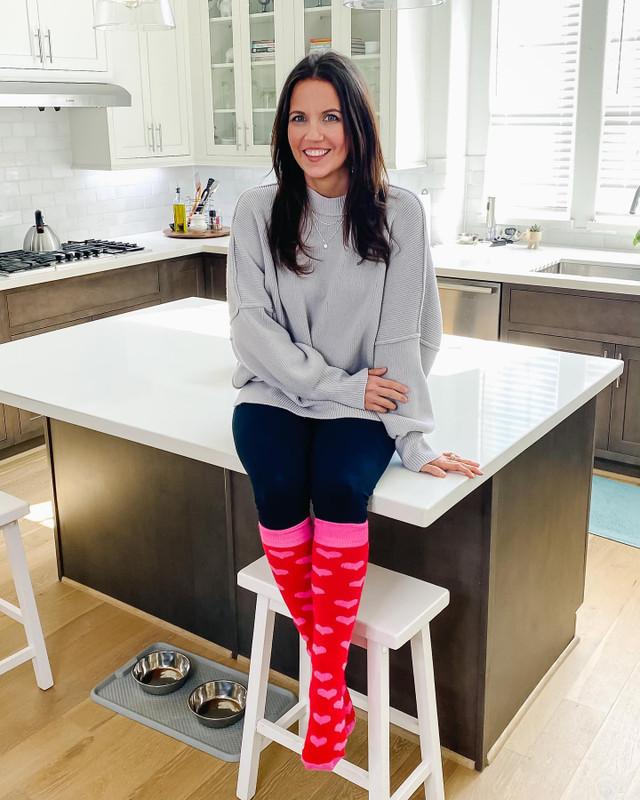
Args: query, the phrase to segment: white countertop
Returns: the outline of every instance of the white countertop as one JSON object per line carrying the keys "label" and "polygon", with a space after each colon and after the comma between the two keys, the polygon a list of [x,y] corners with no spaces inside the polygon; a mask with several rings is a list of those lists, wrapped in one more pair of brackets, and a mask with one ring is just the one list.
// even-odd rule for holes
{"label": "white countertop", "polygon": [[[436,245],[431,248],[437,276],[492,281],[636,295],[640,295],[640,282],[627,280],[533,272],[564,260],[640,267],[640,253],[552,246],[542,246],[537,250],[528,250],[524,244],[518,244],[495,247],[480,243],[473,245]],[[86,260],[32,271],[9,278],[0,278],[0,291],[70,277],[114,269],[153,261],[206,253],[227,255],[230,237],[182,240],[166,237],[160,231],[126,236],[127,240],[144,246],[145,250],[126,255]]]}
{"label": "white countertop", "polygon": [[[0,402],[98,431],[244,473],[235,450],[231,427],[233,404],[238,392],[230,382],[236,363],[229,340],[228,308],[225,302],[189,298],[0,345]],[[622,373],[621,361],[446,335],[429,380],[437,428],[429,440],[436,449],[450,450],[480,462],[485,476],[469,479],[452,473],[443,479],[404,469],[396,453],[369,502],[373,512],[420,526],[427,526],[600,391]]]}

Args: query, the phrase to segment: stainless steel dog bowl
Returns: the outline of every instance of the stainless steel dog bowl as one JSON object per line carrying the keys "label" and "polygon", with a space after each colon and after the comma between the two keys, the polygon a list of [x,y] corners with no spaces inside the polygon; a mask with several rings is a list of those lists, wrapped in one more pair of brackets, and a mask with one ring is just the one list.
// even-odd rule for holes
{"label": "stainless steel dog bowl", "polygon": [[221,728],[232,725],[240,719],[245,712],[247,688],[243,685],[229,680],[214,680],[202,684],[194,689],[189,698],[188,704],[190,709],[201,723],[209,727]]}
{"label": "stainless steel dog bowl", "polygon": [[174,691],[184,684],[188,677],[191,669],[191,662],[183,653],[176,651],[155,651],[138,660],[131,671],[134,679],[143,690],[152,694],[167,694]]}

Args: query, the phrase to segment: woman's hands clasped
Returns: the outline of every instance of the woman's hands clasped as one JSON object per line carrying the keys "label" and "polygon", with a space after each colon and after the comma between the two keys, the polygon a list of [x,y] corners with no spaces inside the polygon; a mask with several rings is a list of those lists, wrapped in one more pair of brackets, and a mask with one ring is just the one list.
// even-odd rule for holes
{"label": "woman's hands clasped", "polygon": [[365,391],[365,409],[374,411],[384,413],[388,410],[394,410],[398,407],[392,400],[406,403],[408,400],[406,393],[410,392],[408,387],[394,380],[382,378],[381,375],[385,373],[388,368],[373,368],[368,370],[369,376]]}
{"label": "woman's hands clasped", "polygon": [[[402,383],[381,377],[386,372],[388,368],[373,368],[368,370],[369,376],[365,391],[365,409],[383,413],[397,408],[396,402],[408,403],[407,393],[411,390]],[[420,472],[428,473],[437,477],[445,477],[448,471],[457,471],[471,478],[483,474],[479,467],[479,463],[462,457],[451,452],[445,452],[442,456],[422,466]]]}

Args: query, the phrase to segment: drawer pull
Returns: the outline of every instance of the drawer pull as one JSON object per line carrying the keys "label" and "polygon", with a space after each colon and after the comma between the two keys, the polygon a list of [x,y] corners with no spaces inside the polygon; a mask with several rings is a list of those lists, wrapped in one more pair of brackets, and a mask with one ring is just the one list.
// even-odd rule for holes
{"label": "drawer pull", "polygon": [[488,294],[492,294],[497,291],[497,287],[480,286],[474,285],[466,286],[462,284],[456,284],[438,281],[437,285],[438,289],[444,289],[458,291],[468,293]]}

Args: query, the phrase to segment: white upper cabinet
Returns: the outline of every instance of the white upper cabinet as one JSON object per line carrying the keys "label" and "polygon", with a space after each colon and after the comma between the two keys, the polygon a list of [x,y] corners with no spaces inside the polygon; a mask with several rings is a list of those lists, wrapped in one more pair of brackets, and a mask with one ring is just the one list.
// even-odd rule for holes
{"label": "white upper cabinet", "polygon": [[0,67],[14,69],[60,70],[65,71],[105,71],[107,67],[104,33],[93,28],[93,0],[0,0],[0,13],[2,17],[2,26],[0,30]]}
{"label": "white upper cabinet", "polygon": [[0,26],[0,67],[7,68],[42,68],[43,62],[40,56],[40,45],[38,39],[38,17],[36,0],[0,0],[0,12],[3,22]]}
{"label": "white upper cabinet", "polygon": [[151,32],[146,35],[147,65],[149,80],[149,91],[151,118],[154,128],[153,136],[156,155],[167,156],[188,155],[191,151],[189,139],[189,122],[190,106],[188,100],[189,87],[186,48],[186,21],[183,8],[174,0],[174,10],[176,15],[180,14],[181,29],[179,33],[172,31]]}
{"label": "white upper cabinet", "polygon": [[74,109],[70,116],[73,160],[75,167],[103,169],[172,165],[190,163],[191,150],[190,133],[190,94],[187,43],[186,0],[171,0],[177,28],[166,31],[133,32],[113,30],[108,32],[108,45],[114,81],[128,90],[132,98],[131,106],[105,109]]}
{"label": "white upper cabinet", "polygon": [[296,63],[312,51],[329,43],[332,49],[350,57],[362,72],[370,91],[375,109],[386,166],[392,170],[426,164],[426,123],[428,8],[400,11],[350,10],[339,0],[294,0],[292,9],[294,24],[294,59]]}
{"label": "white upper cabinet", "polygon": [[238,155],[263,163],[268,155],[277,97],[292,61],[292,39],[285,27],[291,24],[291,7],[288,0],[243,0],[196,0],[191,8],[194,50],[192,57],[195,86],[194,106],[197,114],[198,150],[201,156],[228,156],[220,162],[238,162]]}
{"label": "white upper cabinet", "polygon": [[286,77],[295,64],[312,50],[328,46],[352,58],[361,70],[370,89],[378,121],[385,160],[389,169],[423,165],[426,159],[427,9],[398,12],[386,11],[350,10],[337,0],[195,0],[192,7],[194,96],[197,159],[220,164],[242,161],[269,165],[271,134],[278,98]]}

